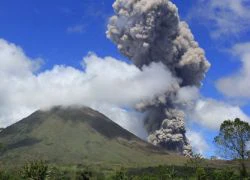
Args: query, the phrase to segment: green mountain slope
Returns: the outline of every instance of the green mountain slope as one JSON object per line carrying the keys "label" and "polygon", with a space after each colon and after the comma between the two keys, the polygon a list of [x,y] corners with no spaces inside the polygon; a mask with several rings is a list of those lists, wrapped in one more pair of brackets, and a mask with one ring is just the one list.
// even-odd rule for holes
{"label": "green mountain slope", "polygon": [[0,142],[3,148],[0,151],[0,160],[3,165],[12,166],[20,165],[30,160],[45,160],[50,163],[63,165],[78,164],[90,165],[93,164],[98,164],[106,166],[117,165],[130,166],[143,165],[147,166],[165,163],[172,164],[182,164],[185,160],[185,158],[168,153],[154,147],[138,138],[109,119],[102,114],[87,107],[55,107],[47,111],[38,111],[26,118],[0,132]]}

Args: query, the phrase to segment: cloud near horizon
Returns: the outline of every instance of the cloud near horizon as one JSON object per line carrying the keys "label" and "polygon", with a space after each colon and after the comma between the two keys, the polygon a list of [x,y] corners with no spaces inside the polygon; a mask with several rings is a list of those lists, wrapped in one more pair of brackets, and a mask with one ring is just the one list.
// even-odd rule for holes
{"label": "cloud near horizon", "polygon": [[[134,108],[138,102],[153,99],[158,95],[165,93],[166,89],[172,88],[179,80],[173,77],[167,68],[162,63],[153,63],[149,66],[139,69],[134,65],[123,62],[111,57],[100,58],[92,52],[83,58],[82,64],[83,68],[79,69],[64,65],[56,65],[51,69],[37,73],[41,59],[37,58],[33,59],[26,56],[23,50],[15,44],[6,41],[0,38],[0,127],[6,127],[29,115],[39,108],[47,108],[57,105],[82,105],[89,106],[101,112],[120,125],[138,136],[145,139],[147,135],[143,123],[144,114],[137,112]],[[249,117],[238,107],[232,106],[228,104],[210,99],[200,99],[198,88],[186,87],[179,90],[177,96],[176,100],[184,103],[194,101],[193,109],[188,112],[188,119],[211,129],[218,129],[221,122],[226,119],[232,118],[236,116],[248,121]],[[198,134],[191,134],[191,139]]]}
{"label": "cloud near horizon", "polygon": [[250,117],[242,111],[241,107],[229,104],[224,102],[209,98],[200,98],[202,99],[197,100],[192,110],[187,112],[188,119],[192,120],[192,121],[197,123],[204,127],[208,128],[212,130],[219,130],[221,124],[226,120],[234,120],[235,118],[239,118],[244,121],[250,123]]}
{"label": "cloud near horizon", "polygon": [[84,105],[92,107],[102,112],[106,115],[125,128],[140,136],[146,137],[143,129],[143,125],[141,115],[136,115],[137,113],[122,107],[134,108],[135,104],[143,100],[150,100],[159,94],[164,93],[166,89],[171,88],[172,85],[176,83],[177,79],[173,77],[167,68],[161,63],[152,63],[150,66],[144,67],[140,71],[136,66],[123,62],[111,57],[101,58],[91,52],[82,60],[83,69],[81,70],[69,66],[61,65],[55,65],[52,69],[37,73],[36,72],[40,59],[32,59],[26,56],[23,50],[14,44],[10,43],[2,39],[0,41],[0,77],[1,81],[0,92],[0,126],[5,127],[27,116],[37,109],[50,107],[56,105]]}

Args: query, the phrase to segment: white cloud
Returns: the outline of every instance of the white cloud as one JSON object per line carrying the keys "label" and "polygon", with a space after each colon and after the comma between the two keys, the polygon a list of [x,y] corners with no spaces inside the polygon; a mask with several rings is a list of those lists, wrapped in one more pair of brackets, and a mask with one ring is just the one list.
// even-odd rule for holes
{"label": "white cloud", "polygon": [[98,104],[93,104],[92,107],[93,108],[104,114],[112,120],[118,124],[122,127],[128,130],[139,137],[145,140],[147,139],[148,133],[147,133],[145,128],[144,127],[143,118],[144,120],[144,114],[142,114],[130,109],[129,110],[125,109],[115,106],[113,106],[109,104],[102,104],[102,106],[101,106]]}
{"label": "white cloud", "polygon": [[[153,98],[158,94],[164,93],[166,89],[170,88],[177,81],[166,68],[162,63],[154,63],[149,66],[145,67],[141,70],[134,66],[110,57],[101,58],[92,53],[85,57],[82,63],[85,70],[76,69],[72,67],[60,65],[54,66],[51,70],[47,70],[38,74],[34,72],[33,64],[37,64],[36,61],[26,56],[22,49],[13,44],[8,43],[4,40],[0,40],[0,127],[9,125],[32,113],[36,109],[49,107],[55,105],[85,105],[94,107],[125,127],[134,132],[139,126],[143,126],[139,115],[133,116],[133,112],[125,109],[122,107],[129,107],[133,108],[135,104],[143,100],[149,100]],[[138,129],[138,133],[144,137],[144,132]],[[135,117],[139,117],[136,121]]]}
{"label": "white cloud", "polygon": [[17,76],[21,77],[30,75],[32,72],[36,70],[39,65],[39,61],[40,63],[41,59],[33,59],[29,58],[24,54],[23,50],[19,47],[2,39],[0,39],[0,73],[3,74],[10,76]]}
{"label": "white cloud", "polygon": [[250,151],[250,141],[248,141],[246,145],[247,152],[248,151]]}
{"label": "white cloud", "polygon": [[220,101],[218,101],[211,99],[205,99],[203,100],[199,100],[197,101],[195,107],[194,105],[194,109],[189,112],[188,113],[189,119],[195,121],[200,124],[207,128],[218,130],[222,122],[226,120],[234,120],[235,118],[239,118],[244,121],[250,122],[250,118],[242,111],[240,107],[231,105]]}
{"label": "white cloud", "polygon": [[230,36],[234,35],[237,36],[241,34],[239,33],[245,32],[250,30],[248,28],[250,24],[250,16],[249,12],[250,8],[250,4],[248,0],[211,0],[207,1],[203,0],[198,0],[198,2],[193,8],[190,14],[190,17],[210,27],[211,35],[216,38],[226,35]]}
{"label": "white cloud", "polygon": [[192,147],[194,152],[197,153],[204,155],[204,154],[209,148],[209,146],[206,141],[203,137],[201,133],[192,131],[187,131],[187,136],[190,141]]}
{"label": "white cloud", "polygon": [[219,90],[220,91],[227,96],[232,97],[237,97],[250,98],[250,43],[242,43],[244,44],[239,44],[235,45],[233,49],[233,53],[239,56],[242,63],[242,65],[241,69],[237,72],[233,74],[223,78],[219,79],[216,85]]}

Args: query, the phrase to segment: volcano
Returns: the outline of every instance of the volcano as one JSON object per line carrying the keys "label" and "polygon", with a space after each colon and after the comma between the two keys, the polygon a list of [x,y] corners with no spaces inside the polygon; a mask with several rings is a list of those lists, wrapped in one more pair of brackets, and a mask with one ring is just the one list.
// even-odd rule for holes
{"label": "volcano", "polygon": [[[0,156],[0,160],[3,165],[14,166],[33,160],[43,160],[49,163],[62,165],[71,164],[83,164],[88,165],[95,164],[112,165],[116,164],[125,165],[146,165],[168,163],[172,163],[176,162],[176,155],[156,147],[142,140],[118,125],[102,114],[88,107],[66,107],[59,106],[46,110],[39,110],[18,122],[4,129],[0,133],[0,141],[1,145]],[[179,157],[180,160],[185,157]]]}

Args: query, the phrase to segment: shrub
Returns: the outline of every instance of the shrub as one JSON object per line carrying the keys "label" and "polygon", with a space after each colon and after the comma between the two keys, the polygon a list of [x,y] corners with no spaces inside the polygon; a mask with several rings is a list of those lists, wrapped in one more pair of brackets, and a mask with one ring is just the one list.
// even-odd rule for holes
{"label": "shrub", "polygon": [[80,171],[77,172],[76,180],[90,180],[93,176],[93,172],[87,169],[86,170]]}
{"label": "shrub", "polygon": [[48,171],[47,175],[47,179],[50,180],[70,180],[71,178],[70,174],[68,172],[64,171],[61,170],[55,167],[51,167]]}
{"label": "shrub", "polygon": [[195,154],[187,161],[186,165],[190,167],[192,167],[196,169],[202,165],[203,163],[204,165],[204,159],[201,154]]}
{"label": "shrub", "polygon": [[42,161],[36,161],[28,163],[22,168],[22,169],[20,173],[21,177],[25,178],[23,179],[41,180],[45,180],[48,173],[48,166]]}
{"label": "shrub", "polygon": [[212,174],[212,178],[215,180],[237,180],[241,178],[237,175],[235,173],[232,169],[228,168],[224,168],[226,169],[218,170],[214,170],[214,172]]}
{"label": "shrub", "polygon": [[1,171],[0,169],[0,179],[3,180],[7,180],[11,178],[10,174],[5,171]]}
{"label": "shrub", "polygon": [[167,178],[172,180],[177,176],[177,172],[174,167],[171,167],[166,169],[166,174]]}
{"label": "shrub", "polygon": [[196,170],[196,176],[197,180],[206,180],[207,179],[206,175],[207,177],[205,169],[200,167],[199,166]]}
{"label": "shrub", "polygon": [[120,170],[115,172],[115,174],[111,176],[111,179],[114,180],[129,180],[130,178],[128,176],[126,171],[124,170],[126,169],[122,169]]}

